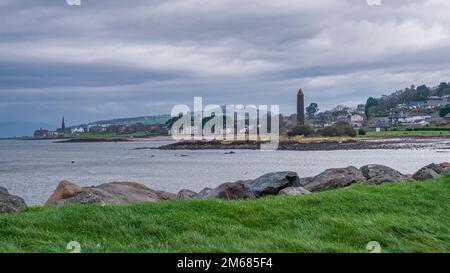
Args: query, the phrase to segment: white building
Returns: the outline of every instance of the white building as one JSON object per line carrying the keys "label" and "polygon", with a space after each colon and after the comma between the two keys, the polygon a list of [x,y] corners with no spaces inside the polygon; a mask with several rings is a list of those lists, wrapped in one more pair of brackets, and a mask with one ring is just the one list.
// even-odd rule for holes
{"label": "white building", "polygon": [[423,125],[421,126],[429,124],[429,120],[433,117],[429,116],[410,116],[405,118],[405,124],[410,124]]}
{"label": "white building", "polygon": [[71,131],[72,134],[79,133],[84,133],[85,131],[85,129],[81,127],[77,128],[72,128]]}
{"label": "white building", "polygon": [[357,127],[362,127],[363,125],[364,120],[364,116],[363,116],[359,114],[353,114],[350,119],[352,126]]}

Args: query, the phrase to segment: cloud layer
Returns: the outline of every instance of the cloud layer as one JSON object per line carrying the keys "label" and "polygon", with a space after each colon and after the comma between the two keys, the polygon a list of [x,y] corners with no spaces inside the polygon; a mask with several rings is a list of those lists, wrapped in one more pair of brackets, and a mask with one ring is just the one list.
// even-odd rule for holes
{"label": "cloud layer", "polygon": [[362,102],[370,95],[379,95],[414,84],[436,84],[450,79],[450,2],[445,0],[383,0],[381,6],[368,6],[365,0],[321,0],[311,1],[289,0],[159,0],[109,1],[83,0],[81,6],[68,6],[66,1],[43,0],[38,2],[22,0],[1,0],[0,5],[0,120],[57,124],[63,114],[73,124],[92,120],[124,116],[168,113],[175,103],[192,103],[194,96],[203,96],[205,103],[280,104],[282,112],[289,113],[295,110],[293,100],[299,86],[305,90],[308,102],[315,101],[324,109],[339,104],[354,104]]}

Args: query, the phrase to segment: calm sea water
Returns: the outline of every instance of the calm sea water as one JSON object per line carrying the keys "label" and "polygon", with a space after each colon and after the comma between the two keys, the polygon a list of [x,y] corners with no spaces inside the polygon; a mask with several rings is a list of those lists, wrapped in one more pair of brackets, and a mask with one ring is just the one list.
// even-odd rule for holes
{"label": "calm sea water", "polygon": [[428,163],[450,161],[450,153],[436,150],[370,150],[348,151],[315,151],[311,152],[285,151],[269,152],[236,150],[236,154],[226,155],[224,151],[179,151],[133,150],[142,147],[154,147],[168,143],[159,141],[114,143],[54,143],[50,141],[30,141],[0,140],[0,186],[8,188],[11,193],[21,196],[30,204],[41,204],[45,202],[61,180],[68,180],[83,186],[87,186],[116,181],[127,181],[140,182],[152,188],[176,193],[181,189],[186,188],[198,191],[206,187],[213,187],[225,182],[254,178],[269,172],[289,170],[296,171],[301,176],[313,176],[328,168],[352,165],[359,167],[366,164],[373,163],[388,165],[405,173],[411,173]]}

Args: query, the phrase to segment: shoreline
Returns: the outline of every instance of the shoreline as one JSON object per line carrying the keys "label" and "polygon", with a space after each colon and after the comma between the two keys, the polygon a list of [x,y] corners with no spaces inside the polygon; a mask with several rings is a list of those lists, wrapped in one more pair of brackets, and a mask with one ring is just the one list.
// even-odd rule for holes
{"label": "shoreline", "polygon": [[[446,138],[386,138],[384,139],[353,139],[342,141],[333,140],[327,141],[326,140],[305,142],[291,141],[281,141],[278,148],[279,151],[324,151],[347,150],[389,150],[412,149],[423,149],[450,150],[450,139]],[[236,141],[232,142],[210,141],[182,141],[176,143],[164,145],[152,149],[165,150],[259,150],[261,146],[261,142],[255,141]]]}
{"label": "shoreline", "polygon": [[[386,165],[368,164],[359,168],[352,165],[345,167],[335,167],[322,170],[319,174],[312,176],[302,176],[294,171],[283,171],[269,172],[252,179],[240,179],[233,182],[223,182],[215,188],[206,187],[197,192],[186,188],[179,188],[178,191],[172,192],[150,188],[144,184],[127,180],[104,183],[94,186],[80,186],[68,180],[61,180],[52,194],[43,205],[48,207],[53,205],[60,206],[70,204],[100,204],[121,205],[133,203],[166,201],[192,199],[216,198],[228,200],[253,199],[273,195],[301,195],[343,188],[355,183],[370,185],[377,185],[389,183],[420,181],[445,177],[450,178],[450,161],[439,163],[431,163],[411,173],[403,173]],[[19,212],[21,208],[28,207],[23,198],[9,194],[8,189],[0,185],[0,214],[7,212]],[[306,192],[285,192],[282,190],[294,189],[306,189]],[[220,193],[228,192],[224,195]],[[242,189],[241,184],[245,185]]]}
{"label": "shoreline", "polygon": [[[342,139],[338,138],[306,138],[294,140],[281,140],[279,144],[278,151],[327,151],[350,150],[415,150],[419,149],[448,150],[450,153],[450,138],[445,137],[427,136],[422,137],[394,137],[372,138],[367,137],[361,138],[346,138]],[[180,141],[156,147],[150,147],[144,146],[136,149],[166,150],[188,150],[192,151],[197,150],[259,150],[263,142],[259,141],[229,141],[207,140],[189,140],[185,141]],[[156,136],[145,138],[120,137],[114,138],[61,138],[15,139],[18,140],[53,140],[53,143],[63,144],[98,143],[117,143],[126,142],[135,143],[153,141],[174,141],[171,136]]]}
{"label": "shoreline", "polygon": [[53,143],[92,143],[99,142],[97,143],[106,142],[134,142],[157,141],[172,141],[172,138],[169,136],[155,136],[151,137],[140,138],[136,137],[92,137],[70,138],[30,138],[16,138],[0,139],[1,140],[9,140],[30,141],[53,140]]}

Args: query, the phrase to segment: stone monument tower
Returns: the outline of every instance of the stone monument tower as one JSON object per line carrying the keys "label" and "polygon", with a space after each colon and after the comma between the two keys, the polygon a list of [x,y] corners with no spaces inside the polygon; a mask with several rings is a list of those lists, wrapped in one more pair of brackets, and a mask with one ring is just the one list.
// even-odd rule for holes
{"label": "stone monument tower", "polygon": [[304,98],[304,94],[302,90],[303,89],[299,89],[297,96],[297,121],[298,125],[305,125],[305,111]]}

